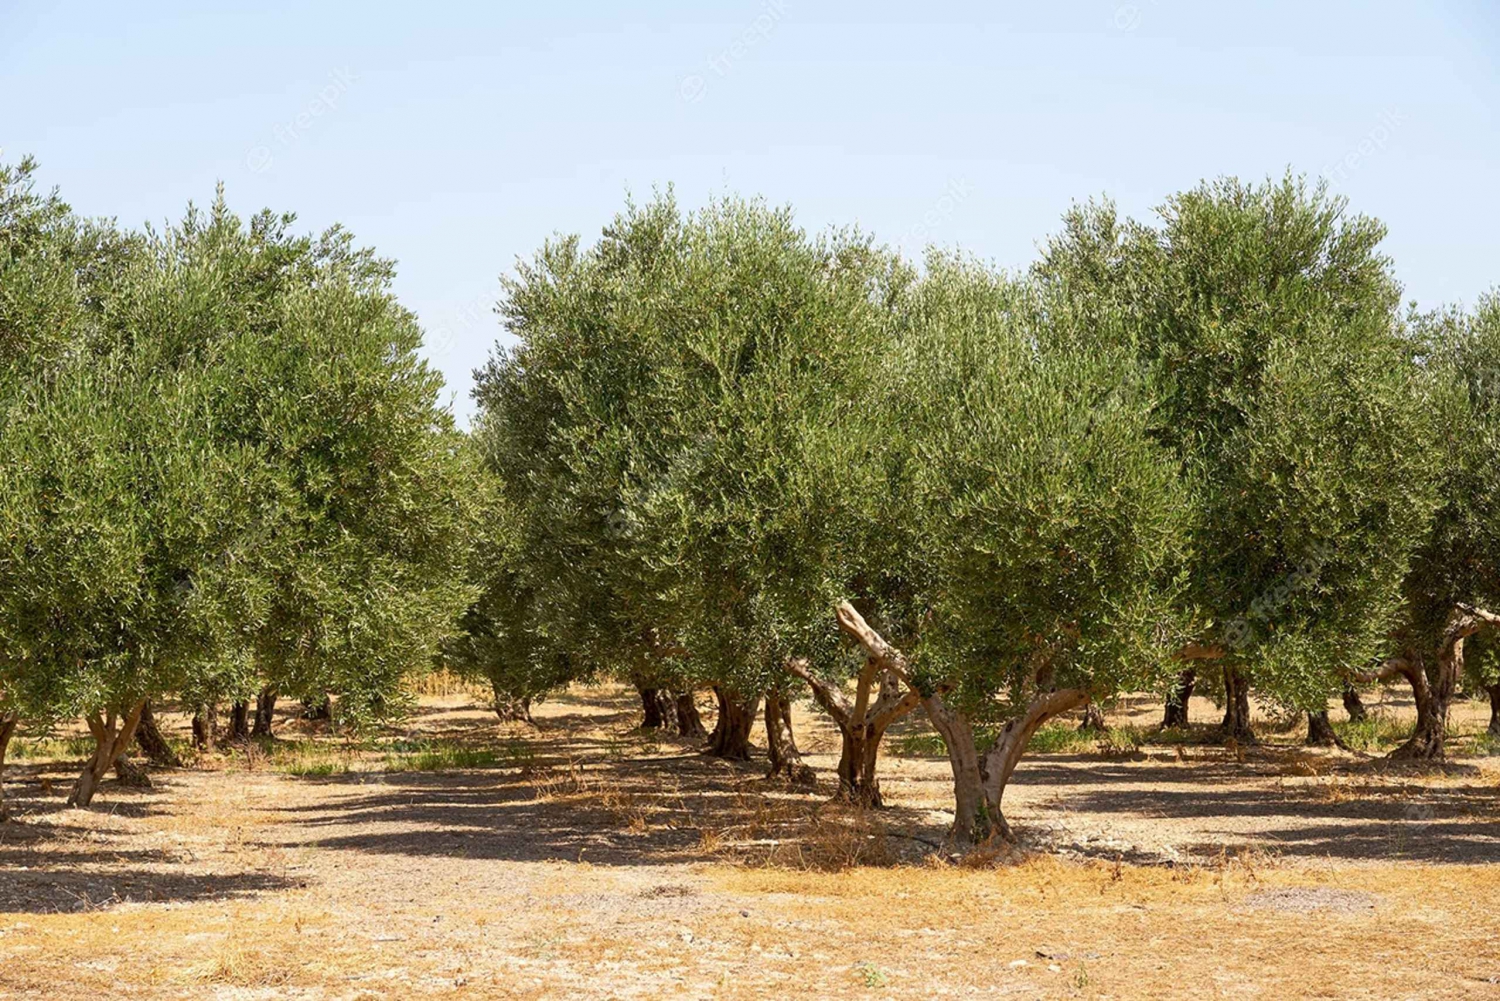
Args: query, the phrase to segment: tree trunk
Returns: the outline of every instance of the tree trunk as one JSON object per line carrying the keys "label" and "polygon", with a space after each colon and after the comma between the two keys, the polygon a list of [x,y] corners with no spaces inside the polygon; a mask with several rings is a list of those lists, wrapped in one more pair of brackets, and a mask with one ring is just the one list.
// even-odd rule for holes
{"label": "tree trunk", "polygon": [[527,697],[518,697],[506,691],[492,679],[491,684],[493,696],[492,707],[502,722],[521,722],[529,724],[533,722],[530,712],[531,699]]}
{"label": "tree trunk", "polygon": [[679,736],[695,739],[704,739],[709,734],[704,726],[694,698],[694,693],[690,690],[676,693],[674,702],[675,716]]}
{"label": "tree trunk", "polygon": [[301,699],[302,711],[302,718],[311,721],[328,721],[332,719],[331,708],[331,698],[325,694],[320,702],[305,697]]}
{"label": "tree trunk", "polygon": [[760,700],[759,696],[741,697],[715,685],[714,690],[719,709],[715,730],[711,736],[707,750],[708,755],[729,760],[745,761],[751,759],[749,737],[755,721]]}
{"label": "tree trunk", "polygon": [[6,753],[10,742],[18,725],[18,716],[11,714],[0,718],[0,823],[9,819],[9,813],[4,794],[3,777]]}
{"label": "tree trunk", "polygon": [[1418,711],[1417,725],[1411,738],[1389,755],[1392,760],[1442,760],[1445,756],[1444,745],[1449,708],[1464,668],[1464,641],[1482,627],[1500,625],[1500,617],[1491,612],[1459,604],[1451,614],[1440,641],[1433,671],[1427,672],[1421,656],[1409,656],[1400,661],[1398,668],[1412,685]]}
{"label": "tree trunk", "polygon": [[1240,671],[1226,666],[1223,671],[1226,697],[1225,715],[1219,729],[1219,739],[1226,741],[1233,740],[1241,744],[1254,744],[1258,740],[1251,727],[1248,678]]}
{"label": "tree trunk", "polygon": [[1180,672],[1166,703],[1162,725],[1163,729],[1176,728],[1186,728],[1189,724],[1189,703],[1196,684],[1196,671],[1193,667]]}
{"label": "tree trunk", "polygon": [[670,715],[674,713],[675,709],[671,696],[668,690],[645,685],[638,681],[635,684],[641,700],[643,709],[643,718],[642,729],[661,729],[667,726]]}
{"label": "tree trunk", "polygon": [[938,692],[922,699],[922,704],[935,728],[943,739],[948,755],[954,782],[955,810],[950,836],[957,845],[968,846],[981,842],[996,834],[1008,838],[1011,834],[1002,816],[990,816],[985,799],[984,776],[971,725],[964,715],[948,708]]}
{"label": "tree trunk", "polygon": [[[921,704],[918,693],[904,689],[901,680],[883,659],[870,655],[856,680],[856,694],[852,705],[845,695],[812,673],[805,661],[798,659],[788,661],[786,670],[807,682],[816,700],[838,728],[841,738],[841,753],[837,768],[841,796],[860,805],[874,808],[884,806],[876,770],[880,746],[888,727]],[[880,688],[877,696],[874,688],[878,679]]]}
{"label": "tree trunk", "polygon": [[1348,750],[1347,746],[1339,737],[1332,726],[1329,713],[1326,709],[1319,712],[1308,712],[1308,734],[1306,740],[1307,746],[1334,746]]}
{"label": "tree trunk", "polygon": [[142,712],[136,735],[136,742],[142,752],[152,764],[161,767],[178,768],[182,767],[182,762],[161,732],[155,720],[151,705],[148,701]]}
{"label": "tree trunk", "polygon": [[1368,713],[1357,690],[1352,684],[1347,684],[1344,689],[1342,695],[1343,704],[1350,722],[1361,722],[1368,718]]}
{"label": "tree trunk", "polygon": [[249,707],[246,701],[236,701],[232,703],[230,717],[230,740],[238,742],[244,742],[249,740],[250,736]]}
{"label": "tree trunk", "polygon": [[191,720],[192,736],[192,746],[201,752],[212,753],[216,750],[218,734],[217,717],[217,705],[209,704],[198,708]]}
{"label": "tree trunk", "polygon": [[816,776],[812,768],[804,763],[794,737],[791,718],[791,703],[778,692],[768,691],[765,696],[764,710],[769,762],[768,778],[783,776],[792,784],[798,786],[816,786]]}
{"label": "tree trunk", "polygon": [[1107,723],[1101,708],[1092,702],[1085,704],[1083,717],[1079,727],[1080,731],[1087,731],[1102,732],[1107,729]]}
{"label": "tree trunk", "polygon": [[264,737],[268,738],[272,736],[274,721],[274,712],[278,698],[278,692],[275,686],[267,685],[259,694],[257,699],[253,725],[251,731],[251,737]]}
{"label": "tree trunk", "polygon": [[111,709],[106,717],[101,719],[97,713],[87,718],[87,722],[96,742],[95,751],[83,768],[67,800],[69,807],[86,807],[90,804],[99,784],[119,757],[122,749],[130,745],[145,707],[144,700],[131,707],[116,728],[117,714]]}
{"label": "tree trunk", "polygon": [[1500,682],[1487,687],[1491,710],[1491,715],[1487,730],[1492,737],[1500,737]]}

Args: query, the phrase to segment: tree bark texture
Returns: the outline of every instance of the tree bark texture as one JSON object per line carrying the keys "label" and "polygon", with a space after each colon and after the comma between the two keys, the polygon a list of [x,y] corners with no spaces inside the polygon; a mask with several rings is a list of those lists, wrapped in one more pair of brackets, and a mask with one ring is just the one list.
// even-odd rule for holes
{"label": "tree bark texture", "polygon": [[157,725],[151,705],[148,701],[143,710],[136,734],[136,743],[151,764],[159,767],[180,768],[182,763],[179,757],[169,744]]}
{"label": "tree bark texture", "polygon": [[783,777],[796,786],[816,786],[816,776],[812,768],[805,764],[796,743],[791,721],[791,703],[778,691],[773,690],[766,693],[764,710],[769,764],[768,778]]}
{"label": "tree bark texture", "polygon": [[1219,737],[1226,742],[1232,740],[1242,744],[1252,744],[1258,742],[1251,726],[1248,677],[1239,670],[1227,666],[1223,669],[1225,690],[1225,714],[1219,729]]}
{"label": "tree bark texture", "polygon": [[1341,740],[1333,728],[1327,709],[1320,712],[1308,712],[1308,734],[1306,740],[1307,745],[1312,746],[1339,747],[1347,750],[1347,745]]}
{"label": "tree bark texture", "polygon": [[749,738],[755,722],[760,700],[758,695],[744,696],[716,685],[714,691],[718,707],[718,716],[714,731],[710,736],[707,753],[712,756],[728,760],[745,761],[751,759]]}
{"label": "tree bark texture", "polygon": [[218,735],[217,706],[212,704],[198,707],[191,720],[192,738],[192,746],[202,752],[211,753],[216,750]]}
{"label": "tree bark texture", "polygon": [[675,718],[679,736],[694,739],[705,739],[709,733],[704,726],[692,690],[676,692],[674,699]]}
{"label": "tree bark texture", "polygon": [[123,748],[128,748],[133,739],[146,703],[142,699],[121,716],[113,708],[103,717],[96,713],[90,715],[86,721],[95,739],[95,751],[85,764],[68,797],[67,804],[74,807],[87,807],[91,802],[99,784],[114,765]]}
{"label": "tree bark texture", "polygon": [[1487,731],[1491,736],[1500,737],[1500,682],[1487,687],[1491,710],[1491,715],[1488,726]]}
{"label": "tree bark texture", "polygon": [[251,737],[264,737],[268,738],[273,735],[274,713],[278,698],[277,687],[268,685],[258,694],[251,733]]}
{"label": "tree bark texture", "polygon": [[[918,694],[923,706],[947,746],[954,778],[955,818],[951,836],[956,843],[966,845],[996,837],[1014,841],[1014,835],[1004,817],[1000,801],[1027,744],[1038,728],[1050,719],[1086,704],[1090,695],[1080,688],[1037,692],[1021,715],[1007,721],[992,747],[981,756],[978,751],[972,725],[964,714],[945,705],[942,691]],[[905,656],[885,641],[847,601],[836,610],[840,627],[859,642],[870,656],[912,688],[911,675]],[[1038,671],[1039,679],[1051,675],[1044,664]]]}
{"label": "tree bark texture", "polygon": [[833,721],[841,735],[841,751],[837,771],[842,796],[863,806],[879,807],[884,805],[877,773],[880,746],[888,727],[920,705],[920,694],[905,687],[897,675],[880,657],[870,654],[856,680],[855,696],[852,703],[843,692],[814,675],[805,661],[797,659],[787,663],[788,671],[808,683],[815,699]]}
{"label": "tree bark texture", "polygon": [[1166,703],[1162,724],[1162,728],[1186,728],[1189,724],[1189,705],[1196,683],[1196,670],[1188,667],[1179,674]]}
{"label": "tree bark texture", "polygon": [[1412,687],[1418,713],[1417,723],[1411,738],[1389,755],[1392,760],[1442,760],[1445,756],[1446,727],[1450,706],[1464,668],[1464,645],[1467,638],[1482,628],[1500,626],[1500,617],[1486,610],[1458,604],[1451,614],[1440,640],[1436,656],[1429,666],[1420,655],[1410,655],[1392,662],[1394,668],[1406,676]]}
{"label": "tree bark texture", "polygon": [[1342,700],[1348,719],[1352,722],[1361,722],[1368,718],[1368,713],[1356,688],[1351,684],[1346,684],[1342,694]]}
{"label": "tree bark texture", "polygon": [[9,813],[4,794],[3,779],[6,753],[19,721],[17,715],[12,714],[0,717],[0,823],[9,819]]}
{"label": "tree bark texture", "polygon": [[230,739],[237,742],[249,741],[250,735],[249,705],[244,701],[234,701],[231,706],[230,719]]}

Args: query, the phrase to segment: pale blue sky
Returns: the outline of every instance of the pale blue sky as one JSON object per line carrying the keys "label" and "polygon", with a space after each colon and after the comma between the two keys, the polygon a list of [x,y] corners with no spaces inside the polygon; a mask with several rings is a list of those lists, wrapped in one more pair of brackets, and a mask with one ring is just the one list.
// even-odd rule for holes
{"label": "pale blue sky", "polygon": [[689,207],[726,190],[793,204],[806,227],[853,222],[915,254],[926,241],[962,246],[1009,268],[1026,264],[1072,200],[1107,193],[1137,216],[1205,176],[1335,171],[1338,190],[1391,227],[1388,245],[1410,296],[1425,305],[1472,300],[1500,280],[1499,15],[1483,0],[1419,2],[1114,0],[1055,2],[743,2],[315,4],[260,2],[231,11],[218,4],[0,2],[0,146],[8,160],[30,152],[78,210],[134,224],[177,217],[189,199],[206,202],[221,179],[236,210],[293,209],[310,230],[339,220],[400,265],[399,295],[422,316],[460,417],[470,414],[470,375],[501,333],[490,311],[501,276],[554,232],[597,233],[626,197],[671,182]]}

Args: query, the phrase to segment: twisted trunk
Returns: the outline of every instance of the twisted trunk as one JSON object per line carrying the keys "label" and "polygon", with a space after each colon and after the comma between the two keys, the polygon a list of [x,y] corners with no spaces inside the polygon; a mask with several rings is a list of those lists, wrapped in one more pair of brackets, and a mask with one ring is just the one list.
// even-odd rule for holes
{"label": "twisted trunk", "polygon": [[1166,703],[1162,724],[1162,728],[1186,728],[1189,724],[1189,705],[1196,683],[1196,671],[1193,667],[1182,671],[1176,680]]}
{"label": "twisted trunk", "polygon": [[1442,760],[1445,756],[1446,725],[1450,706],[1464,667],[1464,647],[1466,639],[1482,628],[1500,625],[1500,617],[1486,610],[1460,604],[1452,612],[1442,635],[1435,660],[1430,670],[1419,655],[1411,654],[1391,662],[1391,667],[1407,677],[1412,686],[1418,712],[1417,724],[1411,738],[1389,755],[1392,760]]}
{"label": "twisted trunk", "polygon": [[230,717],[230,739],[237,742],[249,741],[250,736],[249,711],[248,703],[244,701],[236,701],[232,703]]}
{"label": "twisted trunk", "polygon": [[1487,687],[1491,710],[1491,715],[1487,730],[1492,737],[1500,737],[1500,682]]}
{"label": "twisted trunk", "polygon": [[516,722],[533,723],[530,711],[531,701],[530,697],[519,697],[504,691],[500,685],[493,680],[491,681],[493,700],[492,706],[501,722]]}
{"label": "twisted trunk", "polygon": [[268,685],[258,694],[251,733],[251,737],[271,737],[274,723],[274,712],[278,698],[278,692],[276,686]]}
{"label": "twisted trunk", "polygon": [[151,764],[159,767],[182,768],[182,762],[165,738],[157,725],[151,705],[148,701],[143,709],[136,736],[136,743]]}
{"label": "twisted trunk", "polygon": [[206,753],[211,753],[216,749],[218,733],[216,705],[208,704],[198,708],[191,721],[192,737],[192,744],[194,748]]}
{"label": "twisted trunk", "polygon": [[707,754],[728,760],[747,761],[751,758],[749,737],[755,721],[760,700],[758,696],[745,697],[715,685],[713,690],[718,704],[718,715],[715,728],[709,739]]}
{"label": "twisted trunk", "polygon": [[15,713],[0,717],[0,823],[9,819],[9,813],[4,794],[3,777],[7,749],[17,727],[19,719]]}
{"label": "twisted trunk", "polygon": [[330,721],[332,717],[331,710],[331,697],[325,694],[319,702],[309,698],[301,699],[302,719],[312,721]]}
{"label": "twisted trunk", "polygon": [[[879,749],[886,731],[892,724],[912,711],[921,703],[919,693],[905,689],[898,675],[878,657],[870,655],[857,678],[855,699],[851,704],[845,694],[813,675],[805,661],[797,659],[786,664],[788,671],[808,683],[816,700],[838,728],[841,738],[841,752],[837,770],[840,786],[840,795],[863,806],[879,807],[884,805],[877,775]],[[878,679],[878,695],[874,690]]]}
{"label": "twisted trunk", "polygon": [[1107,723],[1101,708],[1092,702],[1085,703],[1083,717],[1078,730],[1085,731],[1102,732],[1107,729]]}
{"label": "twisted trunk", "polygon": [[1352,684],[1346,684],[1342,694],[1342,700],[1348,719],[1352,722],[1361,722],[1368,718],[1368,713],[1357,690]]}
{"label": "twisted trunk", "polygon": [[1334,746],[1347,750],[1347,746],[1339,737],[1333,728],[1330,719],[1329,713],[1326,709],[1319,712],[1308,712],[1308,734],[1305,743],[1310,746]]}
{"label": "twisted trunk", "polygon": [[87,717],[87,724],[95,739],[95,751],[83,768],[68,797],[67,805],[71,807],[86,807],[90,804],[98,786],[122,752],[131,743],[145,707],[145,700],[135,703],[121,719],[113,708],[102,719],[97,712]]}
{"label": "twisted trunk", "polygon": [[791,719],[791,703],[779,692],[774,690],[766,692],[764,711],[769,762],[768,778],[782,776],[796,786],[816,786],[816,777],[812,768],[804,763],[795,741]]}
{"label": "twisted trunk", "polygon": [[[981,756],[977,749],[972,725],[964,714],[945,705],[942,689],[917,695],[947,747],[955,790],[955,818],[951,836],[960,846],[995,837],[1014,841],[1014,836],[1002,813],[1001,803],[1005,789],[1031,737],[1046,721],[1089,702],[1089,694],[1080,688],[1039,692],[1033,697],[1022,714],[1006,722],[993,746]],[[885,641],[847,601],[837,607],[839,626],[859,642],[882,669],[888,670],[913,689],[909,667],[904,655]],[[1038,666],[1036,677],[1039,685],[1051,678],[1051,670],[1045,663]]]}
{"label": "twisted trunk", "polygon": [[1251,726],[1248,679],[1240,670],[1224,667],[1225,699],[1225,715],[1219,729],[1219,737],[1226,742],[1232,740],[1242,744],[1252,744],[1258,742]]}
{"label": "twisted trunk", "polygon": [[676,693],[674,701],[675,717],[679,736],[695,739],[705,739],[709,733],[704,726],[692,690]]}
{"label": "twisted trunk", "polygon": [[643,709],[642,729],[660,729],[667,726],[669,716],[676,711],[669,690],[649,686],[636,679],[635,684],[641,700]]}

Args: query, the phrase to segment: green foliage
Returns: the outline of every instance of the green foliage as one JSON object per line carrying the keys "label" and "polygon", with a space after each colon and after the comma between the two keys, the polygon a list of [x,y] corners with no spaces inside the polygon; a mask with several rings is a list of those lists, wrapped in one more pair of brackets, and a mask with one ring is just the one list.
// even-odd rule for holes
{"label": "green foliage", "polygon": [[1161,386],[1151,435],[1170,448],[1193,495],[1193,558],[1186,601],[1201,640],[1227,648],[1229,663],[1250,674],[1263,693],[1292,705],[1320,705],[1340,676],[1385,652],[1400,610],[1402,580],[1436,501],[1428,447],[1437,429],[1414,344],[1395,315],[1400,289],[1378,247],[1385,229],[1369,218],[1347,215],[1343,201],[1290,179],[1253,187],[1228,179],[1168,199],[1158,228],[1118,221],[1110,205],[1076,208],[1036,272],[1066,314],[1096,318],[1123,315],[1125,324],[1097,324],[1109,340],[1128,345]]}

